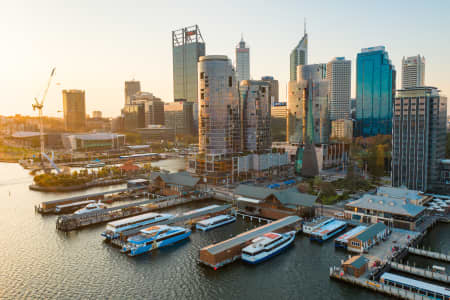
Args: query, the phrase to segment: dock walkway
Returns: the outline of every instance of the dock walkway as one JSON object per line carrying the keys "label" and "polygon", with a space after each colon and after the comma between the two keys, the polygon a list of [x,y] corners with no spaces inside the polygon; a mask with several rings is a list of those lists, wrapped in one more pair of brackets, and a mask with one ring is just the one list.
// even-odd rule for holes
{"label": "dock walkway", "polygon": [[194,201],[208,199],[210,195],[205,193],[200,196],[193,197],[171,196],[137,202],[109,208],[104,210],[80,214],[64,215],[57,218],[56,225],[56,229],[63,231],[69,231],[92,225],[98,224],[133,216],[160,209],[188,203]]}
{"label": "dock walkway", "polygon": [[416,255],[423,256],[443,261],[450,262],[450,255],[436,252],[426,250],[417,248],[409,247],[408,248],[408,252]]}
{"label": "dock walkway", "polygon": [[450,283],[450,276],[446,274],[443,274],[424,269],[411,266],[397,263],[395,262],[391,262],[389,263],[392,269],[400,271],[418,276],[434,280],[440,281],[446,283]]}

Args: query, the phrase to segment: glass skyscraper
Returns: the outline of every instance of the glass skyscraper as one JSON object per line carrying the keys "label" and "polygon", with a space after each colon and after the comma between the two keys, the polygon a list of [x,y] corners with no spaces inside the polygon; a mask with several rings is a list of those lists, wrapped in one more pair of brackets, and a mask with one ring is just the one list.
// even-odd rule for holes
{"label": "glass skyscraper", "polygon": [[238,81],[239,82],[250,79],[250,59],[249,48],[247,47],[245,42],[242,36],[241,40],[236,48],[236,77]]}
{"label": "glass skyscraper", "polygon": [[297,79],[297,66],[300,65],[304,65],[308,64],[308,36],[306,32],[306,30],[303,37],[300,41],[295,48],[291,51],[290,58],[290,81],[296,81]]}
{"label": "glass skyscraper", "polygon": [[199,29],[198,25],[183,28],[172,32],[173,54],[173,75],[174,97],[175,100],[183,99],[194,103],[194,119],[197,120],[198,116],[198,77],[197,66],[200,56],[205,56],[205,44]]}
{"label": "glass skyscraper", "polygon": [[356,125],[355,136],[361,136],[365,137],[374,136],[380,134],[384,135],[392,133],[392,122],[393,98],[395,94],[396,80],[396,71],[389,58],[384,46],[379,46],[375,47],[365,48],[357,55],[356,78],[356,102]]}

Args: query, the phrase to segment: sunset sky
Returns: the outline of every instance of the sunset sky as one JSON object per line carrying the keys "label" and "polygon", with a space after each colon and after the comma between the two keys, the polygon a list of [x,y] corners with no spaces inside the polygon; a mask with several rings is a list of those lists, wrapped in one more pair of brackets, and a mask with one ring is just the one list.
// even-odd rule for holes
{"label": "sunset sky", "polygon": [[56,67],[56,77],[48,95],[44,109],[44,115],[63,116],[56,111],[62,110],[62,89],[82,89],[86,91],[87,112],[91,114],[93,110],[101,110],[105,116],[118,116],[124,102],[124,81],[134,78],[141,81],[141,87],[168,102],[173,101],[172,80],[172,56],[171,31],[186,26],[198,24],[205,40],[207,54],[225,54],[234,60],[234,49],[242,34],[250,46],[251,78],[258,79],[263,75],[272,75],[280,81],[280,98],[285,99],[285,90],[289,75],[289,53],[303,36],[303,21],[306,16],[309,39],[309,63],[325,63],[336,56],[344,56],[352,60],[352,94],[355,94],[355,59],[361,48],[379,45],[385,45],[390,57],[397,70],[397,87],[400,88],[401,57],[420,54],[426,57],[426,84],[440,88],[446,96],[450,94],[450,1],[391,1],[202,1],[126,1],[80,0],[76,1],[52,0],[4,1],[0,2],[0,36],[2,40],[0,51],[0,88],[2,97],[0,115],[26,114],[35,116],[31,106],[34,97],[42,93],[52,67]]}

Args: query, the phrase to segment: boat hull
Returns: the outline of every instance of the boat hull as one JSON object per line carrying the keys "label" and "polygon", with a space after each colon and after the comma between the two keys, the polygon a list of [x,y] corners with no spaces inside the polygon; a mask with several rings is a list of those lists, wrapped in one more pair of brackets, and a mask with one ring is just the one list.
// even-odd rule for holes
{"label": "boat hull", "polygon": [[190,236],[191,232],[192,231],[187,231],[186,233],[158,242],[149,244],[149,245],[136,248],[136,249],[127,250],[129,256],[136,256],[150,251],[153,250],[164,247],[169,246],[178,242],[186,239]]}
{"label": "boat hull", "polygon": [[292,236],[283,244],[273,250],[263,257],[256,259],[251,259],[246,257],[245,255],[241,256],[241,259],[245,262],[249,264],[258,264],[268,260],[269,259],[280,254],[288,248],[293,244],[295,238],[295,234],[293,233],[292,232]]}
{"label": "boat hull", "polygon": [[313,235],[310,236],[310,240],[312,241],[316,241],[320,243],[321,243],[329,239],[339,233],[346,229],[347,226],[342,226],[335,231],[322,237],[320,237]]}
{"label": "boat hull", "polygon": [[236,218],[234,217],[230,219],[220,223],[210,226],[206,227],[202,226],[199,226],[199,224],[196,225],[196,229],[203,231],[207,231],[218,227],[223,226],[225,225],[236,221]]}

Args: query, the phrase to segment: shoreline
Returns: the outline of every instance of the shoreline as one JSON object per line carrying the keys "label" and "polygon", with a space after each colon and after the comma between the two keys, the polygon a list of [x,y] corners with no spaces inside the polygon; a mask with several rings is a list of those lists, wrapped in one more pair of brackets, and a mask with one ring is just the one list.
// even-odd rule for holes
{"label": "shoreline", "polygon": [[122,184],[126,182],[128,180],[124,179],[115,179],[111,180],[98,182],[92,182],[80,185],[72,186],[55,186],[47,187],[39,186],[35,184],[30,184],[29,187],[30,190],[44,192],[67,192],[85,190],[93,187],[97,187],[115,185]]}

